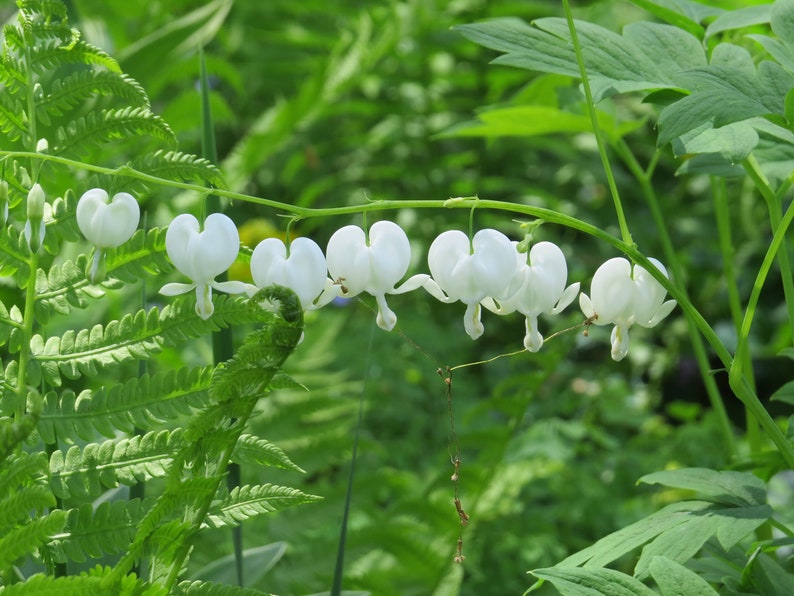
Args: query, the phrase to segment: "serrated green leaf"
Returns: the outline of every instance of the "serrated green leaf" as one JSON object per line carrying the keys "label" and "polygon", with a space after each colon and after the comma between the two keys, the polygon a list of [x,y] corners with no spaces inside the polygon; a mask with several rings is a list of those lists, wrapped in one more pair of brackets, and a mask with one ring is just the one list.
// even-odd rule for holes
{"label": "serrated green leaf", "polygon": [[770,24],[773,32],[790,48],[794,43],[794,3],[790,0],[778,0],[772,4],[770,19]]}
{"label": "serrated green leaf", "polygon": [[717,593],[706,580],[687,568],[665,557],[657,556],[650,562],[650,572],[661,591],[662,596],[717,596]]}
{"label": "serrated green leaf", "polygon": [[684,133],[678,138],[673,140],[672,147],[675,155],[679,156],[701,154],[717,154],[730,163],[739,163],[747,157],[759,143],[759,135],[755,128],[748,121],[732,123],[715,129],[708,121],[700,127]]}
{"label": "serrated green leaf", "polygon": [[172,594],[175,596],[273,596],[258,590],[247,588],[241,588],[237,586],[196,580],[197,581],[184,581],[179,583],[175,588]]}
{"label": "serrated green leaf", "polygon": [[703,468],[682,468],[675,470],[668,470],[652,473],[641,477],[638,482],[649,484],[658,484],[670,487],[694,491],[698,498],[716,503],[737,507],[749,507],[766,504],[766,486],[762,480],[753,474],[745,472],[725,471],[719,471]]}
{"label": "serrated green leaf", "polygon": [[540,579],[548,581],[564,596],[652,596],[656,593],[637,579],[615,570],[603,568],[590,568],[564,567],[559,566],[549,568],[534,570],[530,572]]}
{"label": "serrated green leaf", "polygon": [[59,510],[55,510],[31,520],[26,524],[8,529],[0,538],[0,567],[5,568],[13,564],[22,557],[37,550],[42,545],[49,541],[51,537],[62,529],[66,521],[66,512]]}

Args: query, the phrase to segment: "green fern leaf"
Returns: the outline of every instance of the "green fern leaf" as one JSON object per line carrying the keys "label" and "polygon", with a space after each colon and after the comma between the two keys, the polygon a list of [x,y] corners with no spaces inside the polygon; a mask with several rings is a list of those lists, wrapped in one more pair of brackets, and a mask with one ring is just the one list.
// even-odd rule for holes
{"label": "green fern leaf", "polygon": [[92,285],[86,278],[85,272],[90,263],[87,255],[80,255],[76,262],[66,261],[59,265],[54,263],[46,273],[42,270],[37,270],[35,311],[38,322],[46,324],[52,313],[67,315],[75,308],[83,309],[89,306],[89,300],[95,300],[106,295],[105,289],[117,289],[123,286],[118,280],[110,278],[97,285]]}
{"label": "green fern leaf", "polygon": [[205,406],[208,400],[207,393],[213,367],[185,368],[176,371],[167,371],[132,379],[121,385],[100,388],[94,391],[86,390],[77,395],[71,389],[59,393],[52,391],[45,396],[43,410],[39,416],[38,430],[45,443],[54,443],[56,436],[62,440],[93,440],[97,432],[109,438],[114,438],[120,431],[131,433],[136,429],[149,430],[161,428],[166,421],[173,420],[182,415],[190,415],[198,408]]}
{"label": "green fern leaf", "polygon": [[165,475],[167,466],[181,443],[182,434],[180,430],[170,431],[151,431],[143,436],[137,435],[133,437],[116,441],[110,440],[101,444],[91,443],[84,447],[72,446],[65,454],[59,450],[54,452],[50,459],[50,484],[56,496],[63,499],[67,499],[73,496],[86,497],[96,497],[108,488],[116,488],[119,484],[132,485],[140,481]]}
{"label": "green fern leaf", "polygon": [[56,501],[52,491],[44,484],[32,484],[20,488],[10,496],[0,501],[0,535],[16,524],[20,523],[28,517],[32,510],[39,513],[56,505]]}
{"label": "green fern leaf", "polygon": [[244,486],[234,488],[227,497],[212,507],[206,520],[206,525],[212,528],[233,527],[253,517],[287,508],[296,505],[320,501],[321,497],[307,494],[292,488],[267,484],[256,486]]}
{"label": "green fern leaf", "polygon": [[113,592],[109,591],[105,583],[105,579],[111,572],[111,568],[98,566],[88,572],[83,572],[78,575],[55,577],[51,575],[37,574],[29,577],[26,581],[9,585],[2,588],[2,596],[107,596],[111,594],[122,596],[167,596],[167,590],[161,586],[149,584],[132,575],[125,576],[118,581]]}
{"label": "green fern leaf", "polygon": [[143,230],[137,230],[129,241],[119,247],[107,250],[105,259],[107,275],[129,283],[134,283],[145,277],[157,276],[172,271],[173,266],[168,259],[165,246],[165,229],[153,228],[147,232]]}
{"label": "green fern leaf", "polygon": [[274,596],[254,589],[202,581],[183,581],[178,584],[172,594],[175,596]]}
{"label": "green fern leaf", "polygon": [[69,112],[86,100],[97,95],[110,96],[125,99],[130,105],[145,108],[150,108],[149,100],[143,88],[140,84],[129,76],[108,70],[100,71],[83,70],[71,74],[63,79],[57,79],[52,82],[50,92],[37,103],[37,114],[40,119],[46,119],[45,123],[49,124],[49,117],[59,117]]}
{"label": "green fern leaf", "polygon": [[22,103],[12,97],[10,93],[4,93],[0,95],[0,132],[5,135],[8,141],[13,142],[19,140],[22,136],[27,134],[25,119],[25,110]]}
{"label": "green fern leaf", "polygon": [[45,478],[48,473],[49,467],[46,454],[42,452],[32,454],[22,453],[3,460],[0,466],[0,499],[5,499],[12,495],[19,487],[29,485]]}
{"label": "green fern leaf", "polygon": [[90,329],[82,329],[78,331],[69,330],[60,337],[51,337],[46,339],[40,335],[34,335],[31,341],[31,351],[45,381],[52,386],[61,386],[61,375],[73,380],[82,375],[95,376],[100,368],[135,359],[144,359],[161,350],[163,342],[160,332],[158,310],[154,308],[147,312],[142,310],[132,315],[126,315],[120,320],[112,321],[105,326],[97,325]]}
{"label": "green fern leaf", "polygon": [[17,5],[20,9],[21,15],[19,15],[29,21],[32,17],[31,13],[40,13],[44,20],[49,22],[55,19],[60,20],[64,20],[67,15],[67,10],[65,4],[60,0],[17,0]]}
{"label": "green fern leaf", "polygon": [[21,286],[26,285],[29,272],[28,258],[29,256],[29,249],[23,235],[16,230],[12,225],[5,229],[6,234],[0,234],[0,276],[13,276],[16,282]]}
{"label": "green fern leaf", "polygon": [[61,531],[66,521],[66,512],[59,510],[55,510],[46,515],[38,517],[23,525],[7,530],[0,538],[0,568],[6,568],[25,555],[35,552],[38,548],[48,542],[54,534]]}
{"label": "green fern leaf", "polygon": [[0,300],[0,347],[10,340],[13,330],[18,330],[22,328],[21,323],[17,317],[21,314],[15,304],[9,313],[4,304]]}
{"label": "green fern leaf", "polygon": [[186,181],[202,181],[216,188],[226,188],[225,182],[222,172],[209,160],[190,154],[173,151],[158,150],[139,158],[131,164],[133,169],[164,179]]}
{"label": "green fern leaf", "polygon": [[65,127],[58,128],[56,132],[56,142],[52,153],[60,155],[78,152],[85,146],[94,146],[99,143],[125,138],[145,135],[158,139],[173,147],[177,144],[175,135],[163,119],[144,108],[125,107],[121,109],[110,109],[102,110],[98,113],[92,113],[69,122]]}
{"label": "green fern leaf", "polygon": [[243,434],[238,440],[232,455],[232,460],[238,463],[259,466],[270,466],[295,471],[301,473],[305,473],[305,471],[294,463],[289,458],[280,448],[266,440],[253,435]]}
{"label": "green fern leaf", "polygon": [[34,46],[27,46],[30,52],[30,59],[29,63],[34,73],[45,74],[62,66],[70,64],[78,64],[100,66],[112,72],[121,73],[121,69],[115,59],[103,51],[81,40],[76,42],[73,38],[71,43],[64,45],[63,40],[59,39],[50,41],[39,39]]}
{"label": "green fern leaf", "polygon": [[84,562],[89,558],[97,558],[107,555],[115,555],[125,551],[131,542],[137,525],[147,509],[139,498],[128,501],[101,502],[95,509],[91,503],[84,503],[78,508],[67,511],[67,523],[63,532],[55,536],[52,542],[47,547],[54,561],[61,563],[69,561]]}
{"label": "green fern leaf", "polygon": [[35,419],[29,415],[25,415],[19,421],[8,418],[0,418],[0,461],[4,460],[13,451],[28,437],[35,427]]}

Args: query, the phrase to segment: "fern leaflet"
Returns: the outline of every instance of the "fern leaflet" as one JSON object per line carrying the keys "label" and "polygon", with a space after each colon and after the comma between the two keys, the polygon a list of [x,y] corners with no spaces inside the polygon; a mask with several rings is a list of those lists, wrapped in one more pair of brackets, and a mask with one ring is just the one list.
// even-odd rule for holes
{"label": "fern leaflet", "polygon": [[232,454],[232,461],[243,464],[248,464],[256,466],[270,466],[295,471],[301,473],[305,473],[305,471],[294,463],[289,458],[280,448],[266,440],[253,435],[243,434],[239,438]]}
{"label": "fern leaflet", "polygon": [[167,371],[128,380],[125,384],[99,388],[95,391],[85,390],[78,395],[68,389],[59,394],[52,391],[45,396],[43,410],[39,417],[38,429],[45,443],[54,443],[56,436],[62,440],[92,440],[97,432],[109,438],[115,437],[119,430],[130,433],[136,429],[148,430],[161,427],[164,422],[174,419],[181,415],[187,415],[207,403],[207,390],[211,377],[212,367],[198,368],[184,368],[177,371]]}
{"label": "fern leaflet", "polygon": [[250,518],[300,504],[314,502],[322,499],[320,497],[309,495],[293,488],[265,484],[258,486],[244,486],[234,488],[226,498],[212,507],[206,520],[207,527],[218,528],[236,526]]}
{"label": "fern leaflet", "polygon": [[0,568],[5,568],[13,563],[18,559],[35,550],[49,541],[53,535],[62,530],[66,521],[66,512],[59,510],[55,510],[46,515],[31,520],[27,523],[7,530],[0,538]]}
{"label": "fern leaflet", "polygon": [[183,581],[178,584],[172,593],[175,596],[273,596],[263,592],[253,589],[202,581]]}
{"label": "fern leaflet", "polygon": [[132,485],[142,480],[165,475],[167,466],[180,445],[182,434],[179,430],[153,432],[117,441],[110,440],[100,444],[94,442],[82,448],[73,445],[65,454],[59,450],[54,452],[50,459],[50,484],[55,495],[63,500],[74,496],[87,497],[96,497],[108,488],[114,488],[121,484]]}

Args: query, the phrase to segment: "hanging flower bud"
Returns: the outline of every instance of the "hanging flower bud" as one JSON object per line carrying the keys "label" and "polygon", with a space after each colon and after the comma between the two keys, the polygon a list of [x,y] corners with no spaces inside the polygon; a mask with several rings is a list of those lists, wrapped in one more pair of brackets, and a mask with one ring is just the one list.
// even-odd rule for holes
{"label": "hanging flower bud", "polygon": [[261,241],[254,249],[250,263],[252,278],[258,289],[273,285],[286,286],[297,294],[304,310],[316,309],[326,304],[339,294],[340,286],[336,285],[328,278],[326,260],[320,247],[311,239],[300,237],[292,241],[289,246],[289,255],[285,244],[278,238],[268,238]]}
{"label": "hanging flower bud", "polygon": [[197,220],[193,215],[185,214],[177,216],[169,225],[166,235],[166,249],[169,257],[176,268],[183,274],[192,280],[192,284],[176,283],[168,283],[159,290],[161,294],[171,296],[185,293],[195,288],[196,292],[196,313],[203,319],[209,318],[215,310],[212,301],[212,289],[232,294],[241,293],[246,290],[246,284],[238,281],[216,282],[214,278],[225,272],[236,259],[239,251],[239,236],[235,224],[226,215],[215,213],[207,217],[202,231]]}
{"label": "hanging flower bud", "polygon": [[513,279],[516,261],[515,250],[507,236],[494,229],[484,229],[477,232],[471,241],[466,234],[457,230],[443,232],[433,242],[429,250],[428,259],[432,280],[424,286],[432,295],[443,302],[450,303],[458,300],[467,305],[464,320],[465,331],[473,339],[480,337],[484,330],[481,320],[480,302],[488,297],[503,299],[515,292],[517,286]]}
{"label": "hanging flower bud", "polygon": [[[640,265],[633,266],[626,258],[616,257],[607,261],[598,268],[592,280],[590,298],[585,294],[580,294],[580,306],[584,314],[598,325],[614,324],[611,336],[612,358],[618,362],[628,354],[629,342],[628,330],[634,322],[645,328],[653,327],[662,320],[672,311],[676,304],[674,300],[664,301],[667,290]],[[650,262],[667,277],[666,269],[658,260],[651,258]]]}
{"label": "hanging flower bud", "polygon": [[9,187],[6,180],[0,180],[0,227],[4,226],[8,220],[9,210]]}
{"label": "hanging flower bud", "polygon": [[36,182],[28,193],[26,206],[27,212],[27,220],[25,225],[24,234],[32,253],[38,253],[45,238],[44,207],[46,202],[44,191],[40,185]]}
{"label": "hanging flower bud", "polygon": [[519,289],[509,298],[497,301],[487,297],[482,303],[485,307],[501,315],[518,311],[526,317],[526,333],[523,345],[531,352],[536,352],[542,347],[544,340],[538,329],[537,321],[540,314],[556,315],[566,308],[578,294],[580,286],[578,282],[566,287],[567,277],[567,266],[565,257],[560,248],[553,243],[544,241],[533,245],[529,252],[518,252],[519,244],[515,242],[516,267],[513,274],[514,284],[519,285]]}
{"label": "hanging flower bud", "polygon": [[395,223],[388,221],[379,221],[371,226],[368,239],[361,227],[353,225],[346,226],[335,232],[329,240],[326,252],[329,273],[334,281],[339,284],[342,296],[352,297],[364,291],[375,297],[378,306],[377,323],[382,329],[389,331],[396,325],[397,317],[386,303],[385,294],[399,294],[418,288],[428,279],[428,275],[417,275],[410,278],[398,288],[394,286],[406,274],[411,258],[411,250],[409,241],[404,231]]}
{"label": "hanging flower bud", "polygon": [[92,283],[96,283],[105,277],[102,270],[104,263],[104,251],[109,248],[115,248],[129,240],[137,228],[140,217],[140,210],[137,202],[133,196],[127,193],[116,193],[110,202],[108,194],[104,189],[94,188],[84,193],[79,200],[76,211],[76,219],[79,228],[88,241],[96,247],[91,267],[88,276]]}

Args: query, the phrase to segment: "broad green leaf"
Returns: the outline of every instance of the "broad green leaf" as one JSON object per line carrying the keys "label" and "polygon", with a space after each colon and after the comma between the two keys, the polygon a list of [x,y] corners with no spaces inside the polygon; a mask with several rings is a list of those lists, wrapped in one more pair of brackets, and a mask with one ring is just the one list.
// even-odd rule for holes
{"label": "broad green leaf", "polygon": [[[287,542],[277,542],[244,550],[242,554],[243,560],[243,576],[247,585],[256,585],[282,557],[287,549]],[[191,574],[191,579],[221,584],[234,585],[237,581],[234,555],[232,554],[218,559]]]}
{"label": "broad green leaf", "polygon": [[670,531],[662,533],[645,546],[635,568],[635,577],[644,578],[648,576],[650,563],[658,556],[663,556],[682,564],[694,557],[711,537],[716,535],[721,545],[727,551],[743,538],[767,520],[773,514],[768,504],[756,507],[740,508],[733,507],[725,508],[714,507],[692,513],[685,522]]}
{"label": "broad green leaf", "polygon": [[683,468],[652,473],[639,478],[639,482],[650,484],[658,484],[669,487],[694,491],[698,498],[720,504],[738,507],[745,507],[766,504],[766,487],[763,481],[751,473],[731,471],[719,471],[703,468]]}
{"label": "broad green leaf", "polygon": [[794,381],[790,381],[784,385],[774,392],[770,399],[794,405]]}
{"label": "broad green leaf", "polygon": [[730,30],[738,29],[758,24],[769,23],[772,5],[767,3],[766,5],[753,6],[724,12],[711,22],[707,28],[705,35],[707,39],[719,33]]}
{"label": "broad green leaf", "polygon": [[696,37],[678,28],[673,26],[647,22],[638,22],[626,26],[623,30],[623,37],[631,41],[647,55],[655,60],[658,67],[667,77],[671,77],[680,72],[694,68],[707,66],[706,54],[702,44]]}
{"label": "broad green leaf", "polygon": [[717,596],[717,592],[710,586],[708,582],[689,569],[663,556],[657,556],[650,562],[650,572],[660,589],[662,596]]}
{"label": "broad green leaf", "polygon": [[535,570],[530,573],[541,579],[548,581],[564,596],[651,596],[656,593],[637,579],[615,570],[604,568],[559,567],[548,568]]}
{"label": "broad green leaf", "polygon": [[695,512],[707,509],[711,504],[704,501],[691,501],[682,503],[673,503],[653,514],[602,538],[592,545],[566,558],[560,565],[573,566],[601,567],[649,542],[662,533],[670,531],[687,522],[689,515]]}
{"label": "broad green leaf", "polygon": [[708,122],[699,129],[693,130],[683,134],[672,142],[673,153],[679,156],[684,155],[717,153],[731,163],[738,163],[745,159],[759,143],[759,136],[755,129],[745,121],[729,124],[719,128],[712,128]]}
{"label": "broad green leaf", "polygon": [[786,569],[772,556],[761,554],[753,559],[751,565],[750,577],[753,585],[757,593],[767,596],[790,596],[794,591],[794,576],[790,571]]}
{"label": "broad green leaf", "polygon": [[690,33],[699,38],[703,36],[704,30],[700,24],[705,19],[722,13],[723,9],[709,6],[689,0],[630,0],[635,4],[663,20]]}
{"label": "broad green leaf", "polygon": [[777,0],[772,6],[770,18],[770,24],[773,32],[788,46],[794,45],[794,1],[790,0]]}
{"label": "broad green leaf", "polygon": [[791,72],[794,72],[794,49],[778,40],[764,35],[753,34],[746,37],[756,41],[776,60],[785,68]]}

